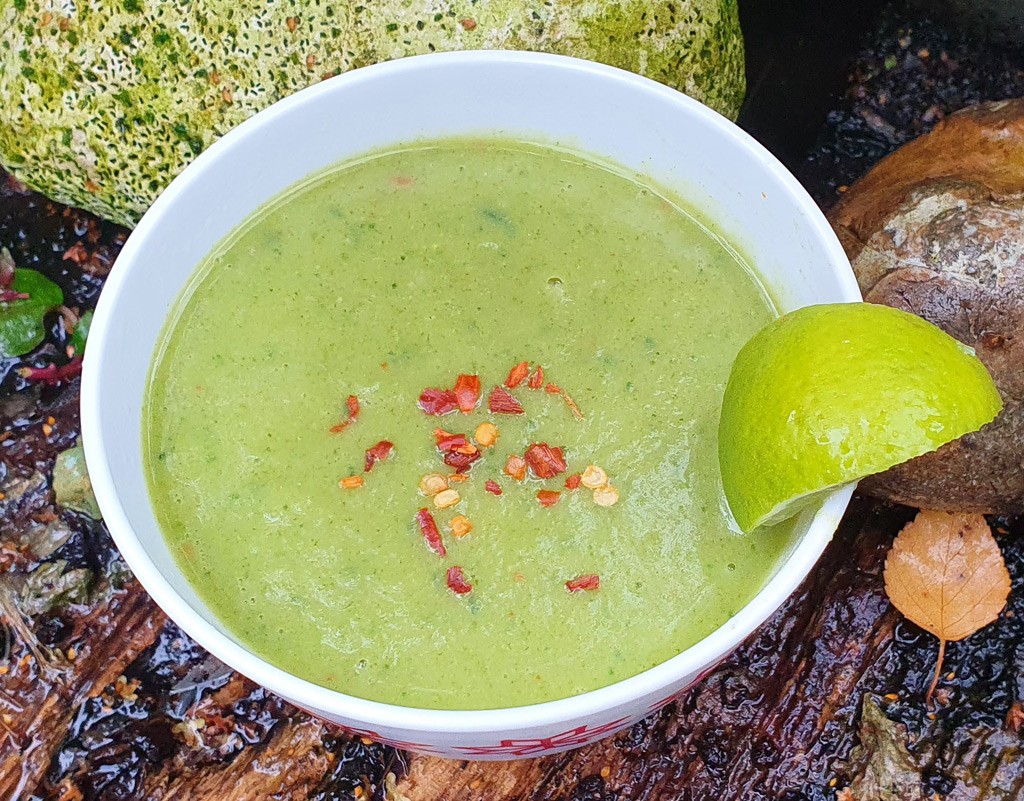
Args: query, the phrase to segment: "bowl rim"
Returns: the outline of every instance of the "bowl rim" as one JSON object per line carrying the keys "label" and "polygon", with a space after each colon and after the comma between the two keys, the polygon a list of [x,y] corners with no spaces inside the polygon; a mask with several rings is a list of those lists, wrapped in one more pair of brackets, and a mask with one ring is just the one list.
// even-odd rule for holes
{"label": "bowl rim", "polygon": [[687,114],[713,129],[730,147],[746,150],[762,162],[804,215],[803,221],[828,250],[844,302],[862,301],[852,269],[834,269],[849,262],[829,223],[803,187],[769,151],[736,125],[698,101],[653,80],[614,67],[570,57],[524,51],[472,50],[407,57],[353,70],[292,94],[238,125],[205,150],[174,179],[144,215],[125,244],[101,294],[90,333],[89,357],[84,362],[81,390],[82,439],[94,491],[109,530],[123,558],[150,596],[187,634],[224,663],[263,686],[297,704],[324,713],[392,729],[464,735],[515,731],[595,717],[618,709],[626,714],[635,701],[677,691],[680,682],[722,659],[777,610],[808,575],[834,533],[853,492],[853,484],[833,491],[815,514],[809,528],[765,586],[733,616],[701,640],[662,663],[618,682],[574,696],[529,705],[490,709],[450,710],[409,707],[369,700],[326,688],[287,672],[241,646],[213,626],[179,594],[157,568],[133,530],[118,495],[106,455],[107,438],[99,411],[100,379],[110,346],[116,347],[109,320],[141,243],[160,223],[164,213],[203,170],[236,142],[282,114],[350,85],[397,78],[409,72],[438,67],[493,65],[524,65],[590,74],[597,79],[627,84],[630,89],[679,106]]}

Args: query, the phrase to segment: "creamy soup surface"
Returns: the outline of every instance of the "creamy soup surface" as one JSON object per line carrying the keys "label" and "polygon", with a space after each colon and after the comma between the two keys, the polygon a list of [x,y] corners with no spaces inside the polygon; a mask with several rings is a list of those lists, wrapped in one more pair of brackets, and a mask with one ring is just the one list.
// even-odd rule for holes
{"label": "creamy soup surface", "polygon": [[[309,179],[255,214],[208,257],[177,304],[155,359],[144,417],[145,457],[152,500],[163,532],[191,584],[233,635],[267,660],[312,682],[366,699],[438,709],[500,708],[562,698],[605,686],[659,664],[709,634],[757,594],[790,544],[790,527],[740,535],[725,510],[718,468],[716,429],[724,383],[739,347],[776,313],[754,274],[718,234],[657,185],[568,151],[502,140],[443,140],[374,155]],[[427,415],[418,399],[430,387],[444,403],[460,374],[480,378],[480,398],[472,412]],[[506,461],[540,443],[565,461],[565,472],[538,478],[532,463],[521,481],[505,472]],[[507,390],[524,413],[491,412],[488,399],[519,362],[528,362],[529,377]],[[567,489],[590,464],[602,467],[619,498],[600,506],[591,488]],[[452,475],[459,503],[442,509],[418,488],[426,474]],[[447,556],[439,556],[424,537],[422,508],[435,522]],[[459,456],[438,447],[437,428],[468,438]],[[486,448],[473,437],[484,421],[497,427],[498,442]],[[384,440],[383,457],[366,473],[366,451]],[[460,538],[450,528],[458,515],[473,527]],[[350,395],[359,411],[348,425]]]}

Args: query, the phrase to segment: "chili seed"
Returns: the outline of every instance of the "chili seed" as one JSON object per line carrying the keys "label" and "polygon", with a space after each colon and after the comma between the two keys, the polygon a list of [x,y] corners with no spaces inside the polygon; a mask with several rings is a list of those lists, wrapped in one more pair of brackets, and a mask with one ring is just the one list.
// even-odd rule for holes
{"label": "chili seed", "polygon": [[608,485],[595,490],[593,494],[594,502],[598,505],[604,507],[610,507],[619,501],[619,492],[612,486]]}
{"label": "chili seed", "polygon": [[600,467],[593,465],[589,465],[584,471],[579,482],[585,487],[594,490],[598,489],[607,485],[608,481],[608,477],[605,471]]}
{"label": "chili seed", "polygon": [[499,433],[497,428],[493,423],[486,422],[480,424],[476,429],[474,433],[474,438],[478,445],[485,447],[490,447],[494,445],[499,437]]}
{"label": "chili seed", "polygon": [[469,519],[463,515],[457,515],[450,521],[449,526],[452,533],[456,538],[462,538],[469,534],[473,529],[473,525]]}
{"label": "chili seed", "polygon": [[440,492],[434,496],[434,505],[440,509],[448,508],[457,504],[461,501],[461,497],[457,491],[453,489],[447,489]]}
{"label": "chili seed", "polygon": [[420,479],[419,488],[422,493],[428,497],[436,495],[449,487],[448,480],[444,475],[434,473],[425,475]]}

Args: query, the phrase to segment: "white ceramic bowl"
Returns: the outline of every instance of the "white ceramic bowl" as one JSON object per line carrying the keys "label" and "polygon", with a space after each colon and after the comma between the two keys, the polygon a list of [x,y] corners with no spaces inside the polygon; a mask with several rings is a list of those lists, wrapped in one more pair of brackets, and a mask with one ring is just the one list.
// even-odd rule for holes
{"label": "white ceramic bowl", "polygon": [[816,303],[861,300],[850,266],[829,225],[802,187],[772,156],[737,127],[699,103],[661,85],[620,70],[574,59],[526,53],[492,51],[429,55],[361,69],[324,82],[281,101],[227,134],[189,166],[154,203],[126,244],[102,294],[92,327],[82,386],[82,427],[89,470],[103,515],[124,558],[153,598],[188,634],[233,668],[314,714],[372,738],[422,752],[462,758],[497,759],[541,755],[586,744],[641,719],[696,682],[772,613],[807,575],[832,535],[853,491],[844,488],[804,515],[792,550],[760,593],[722,627],[678,656],[637,676],[580,696],[526,707],[481,711],[439,711],[399,707],[346,696],[295,677],[254,655],[225,629],[187,583],[164,542],[151,509],[142,464],[142,405],[148,371],[165,317],[198,263],[219,241],[261,205],[307,175],[371,149],[425,137],[487,132],[530,140],[556,142],[616,161],[673,189],[705,213],[755,261],[758,272],[785,310]]}

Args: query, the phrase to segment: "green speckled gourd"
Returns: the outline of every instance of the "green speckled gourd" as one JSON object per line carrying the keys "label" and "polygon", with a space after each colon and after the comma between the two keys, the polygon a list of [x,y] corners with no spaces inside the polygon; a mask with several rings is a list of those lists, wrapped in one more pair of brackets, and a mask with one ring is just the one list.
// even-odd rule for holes
{"label": "green speckled gourd", "polygon": [[363,4],[326,0],[193,0],[184,3],[153,0],[79,0],[75,5],[51,0],[0,0],[0,162],[29,186],[57,200],[84,208],[121,224],[133,225],[167,183],[196,155],[232,127],[282,97],[329,76],[378,61],[434,51],[485,48],[535,50],[577,56],[632,70],[684,91],[731,118],[736,116],[744,92],[743,49],[735,0],[369,0]]}

